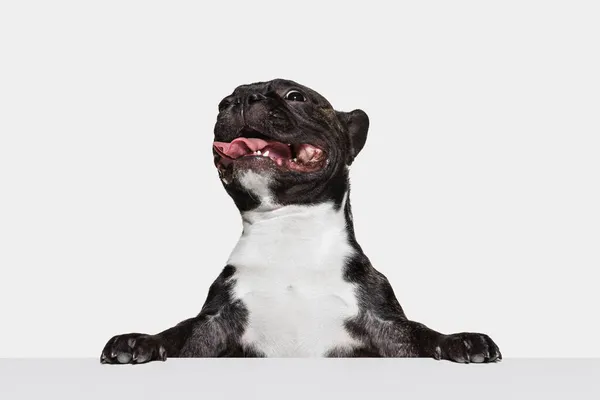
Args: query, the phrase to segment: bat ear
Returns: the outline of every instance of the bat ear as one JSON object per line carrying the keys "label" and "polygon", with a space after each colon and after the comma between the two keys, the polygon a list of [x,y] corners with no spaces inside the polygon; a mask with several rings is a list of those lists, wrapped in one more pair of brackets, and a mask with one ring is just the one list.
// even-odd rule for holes
{"label": "bat ear", "polygon": [[348,161],[348,165],[350,165],[364,146],[366,142],[369,125],[369,119],[366,113],[359,109],[349,112],[337,112],[339,118],[341,122],[346,128],[350,139],[351,149]]}

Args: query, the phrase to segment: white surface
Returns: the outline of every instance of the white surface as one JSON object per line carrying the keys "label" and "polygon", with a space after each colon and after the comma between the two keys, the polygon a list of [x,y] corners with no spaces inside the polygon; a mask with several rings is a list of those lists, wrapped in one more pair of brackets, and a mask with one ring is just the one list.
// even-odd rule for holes
{"label": "white surface", "polygon": [[507,357],[600,356],[600,347],[596,345],[600,227],[600,118],[599,2],[534,1],[344,2],[282,2],[4,1],[0,3],[0,302],[2,325],[0,356],[98,356],[105,342],[114,334],[132,331],[157,332],[197,313],[239,236],[242,224],[231,201],[222,189],[211,159],[212,130],[219,100],[239,84],[279,77],[291,78],[316,89],[341,110],[364,109],[372,120],[369,138],[353,169],[353,209],[358,239],[375,266],[388,276],[408,316],[445,332],[469,330],[489,333]]}
{"label": "white surface", "polygon": [[138,398],[143,399],[176,398],[245,399],[360,399],[387,398],[400,399],[539,399],[597,399],[600,394],[600,359],[509,359],[493,365],[462,365],[430,360],[367,359],[357,360],[271,359],[267,360],[235,359],[182,359],[136,366],[102,365],[95,359],[80,359],[14,360],[0,360],[0,398],[11,400],[49,398],[74,399]]}

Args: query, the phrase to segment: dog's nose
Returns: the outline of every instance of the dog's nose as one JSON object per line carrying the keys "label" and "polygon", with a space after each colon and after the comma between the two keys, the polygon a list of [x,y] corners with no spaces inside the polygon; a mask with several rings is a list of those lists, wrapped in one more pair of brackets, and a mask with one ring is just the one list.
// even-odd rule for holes
{"label": "dog's nose", "polygon": [[267,98],[266,96],[260,93],[251,93],[247,95],[245,99],[247,104],[249,105],[259,101],[266,100]]}

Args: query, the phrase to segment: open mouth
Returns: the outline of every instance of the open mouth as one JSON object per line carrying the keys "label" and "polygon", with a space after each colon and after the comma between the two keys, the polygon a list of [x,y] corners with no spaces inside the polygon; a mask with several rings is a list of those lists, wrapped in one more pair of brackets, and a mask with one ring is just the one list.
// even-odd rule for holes
{"label": "open mouth", "polygon": [[231,142],[221,142],[215,141],[212,146],[221,157],[220,163],[227,165],[232,162],[251,158],[273,162],[278,166],[283,169],[301,172],[312,172],[322,168],[326,160],[326,154],[322,149],[310,144],[289,144],[271,140],[265,140],[257,138],[238,137]]}

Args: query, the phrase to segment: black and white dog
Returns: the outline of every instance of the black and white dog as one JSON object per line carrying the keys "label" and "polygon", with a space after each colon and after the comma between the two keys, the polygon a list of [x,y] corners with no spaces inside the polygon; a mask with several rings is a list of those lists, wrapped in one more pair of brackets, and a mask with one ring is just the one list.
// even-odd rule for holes
{"label": "black and white dog", "polygon": [[499,348],[487,335],[478,333],[441,334],[419,323],[407,319],[387,279],[373,267],[355,239],[349,196],[349,167],[366,143],[369,120],[364,111],[356,110],[348,113],[335,111],[327,100],[313,90],[291,81],[277,80],[240,86],[232,94],[221,101],[214,131],[214,160],[222,183],[240,211],[243,222],[243,232],[224,269],[209,290],[205,304],[198,315],[155,335],[133,333],[115,336],[108,341],[101,354],[101,363],[120,364],[141,363],[173,357],[427,357],[465,363],[485,363],[502,360]]}

